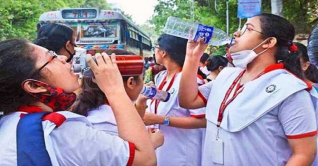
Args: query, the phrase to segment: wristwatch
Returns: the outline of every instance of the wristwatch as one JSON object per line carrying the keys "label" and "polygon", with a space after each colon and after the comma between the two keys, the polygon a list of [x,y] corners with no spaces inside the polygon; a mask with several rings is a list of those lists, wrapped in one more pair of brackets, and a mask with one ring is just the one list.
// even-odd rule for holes
{"label": "wristwatch", "polygon": [[165,126],[169,126],[170,122],[170,117],[169,116],[165,116],[164,122],[163,125]]}

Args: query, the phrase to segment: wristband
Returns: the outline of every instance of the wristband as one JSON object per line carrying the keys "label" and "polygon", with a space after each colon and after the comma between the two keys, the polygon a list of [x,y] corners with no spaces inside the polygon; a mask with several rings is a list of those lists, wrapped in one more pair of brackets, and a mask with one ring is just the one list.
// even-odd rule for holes
{"label": "wristband", "polygon": [[138,110],[145,110],[149,107],[147,105],[143,106],[136,105],[136,104],[135,102],[134,107]]}

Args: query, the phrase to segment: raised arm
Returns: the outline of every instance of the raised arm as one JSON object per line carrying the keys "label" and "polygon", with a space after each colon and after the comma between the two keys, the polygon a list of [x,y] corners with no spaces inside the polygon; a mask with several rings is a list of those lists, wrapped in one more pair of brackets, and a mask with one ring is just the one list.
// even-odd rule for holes
{"label": "raised arm", "polygon": [[183,67],[182,72],[181,80],[179,88],[179,102],[180,106],[185,108],[192,109],[200,108],[205,106],[204,102],[203,101],[198,95],[197,73],[197,69],[199,65],[199,60],[207,46],[207,44],[204,44],[202,39],[201,38],[198,42],[191,40],[188,41],[185,62]]}
{"label": "raised arm", "polygon": [[134,160],[133,165],[156,165],[156,159],[154,149],[149,135],[145,127],[141,118],[134,107],[125,90],[123,85],[123,81],[117,66],[116,61],[115,55],[111,55],[111,57],[104,53],[101,54],[96,54],[95,56],[97,64],[94,61],[88,54],[88,63],[91,68],[93,72],[95,77],[95,81],[103,92],[105,93],[114,113],[118,127],[119,136],[123,139],[132,143],[135,145],[135,156]]}

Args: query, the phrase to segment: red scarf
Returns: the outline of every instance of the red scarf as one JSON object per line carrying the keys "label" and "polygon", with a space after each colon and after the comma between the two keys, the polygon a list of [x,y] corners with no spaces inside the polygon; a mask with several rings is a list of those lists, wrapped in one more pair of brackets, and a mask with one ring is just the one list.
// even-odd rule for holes
{"label": "red scarf", "polygon": [[[39,101],[50,107],[53,111],[63,111],[69,108],[75,102],[76,98],[76,94],[72,92],[73,93],[67,93],[61,88],[55,87],[43,82],[35,80],[31,80],[38,86],[40,86],[46,88],[49,94],[37,93],[28,93],[31,95]],[[18,109],[20,110],[22,108],[27,108],[31,107],[34,108],[36,107],[28,106],[22,106]],[[37,109],[33,111],[31,112],[41,112],[41,111]]]}

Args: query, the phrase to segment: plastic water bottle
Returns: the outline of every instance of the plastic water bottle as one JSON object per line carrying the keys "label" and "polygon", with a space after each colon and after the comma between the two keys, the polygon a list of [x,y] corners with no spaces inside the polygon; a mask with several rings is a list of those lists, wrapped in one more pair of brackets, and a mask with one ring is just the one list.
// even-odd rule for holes
{"label": "plastic water bottle", "polygon": [[142,90],[141,89],[141,94],[150,98],[154,98],[160,100],[164,102],[168,101],[170,97],[170,93],[166,92],[167,91],[158,90],[154,87],[148,86],[144,86]]}
{"label": "plastic water bottle", "polygon": [[195,23],[190,21],[182,20],[182,19],[170,16],[167,20],[167,21],[163,30],[164,33],[182,38],[189,39],[190,37],[189,33],[192,28],[193,32],[193,36],[192,39],[197,41],[200,37],[205,39],[205,43],[207,43],[210,45],[216,46],[223,45],[227,43],[230,43],[231,39],[225,32],[217,28],[209,26],[204,25],[199,23]]}

